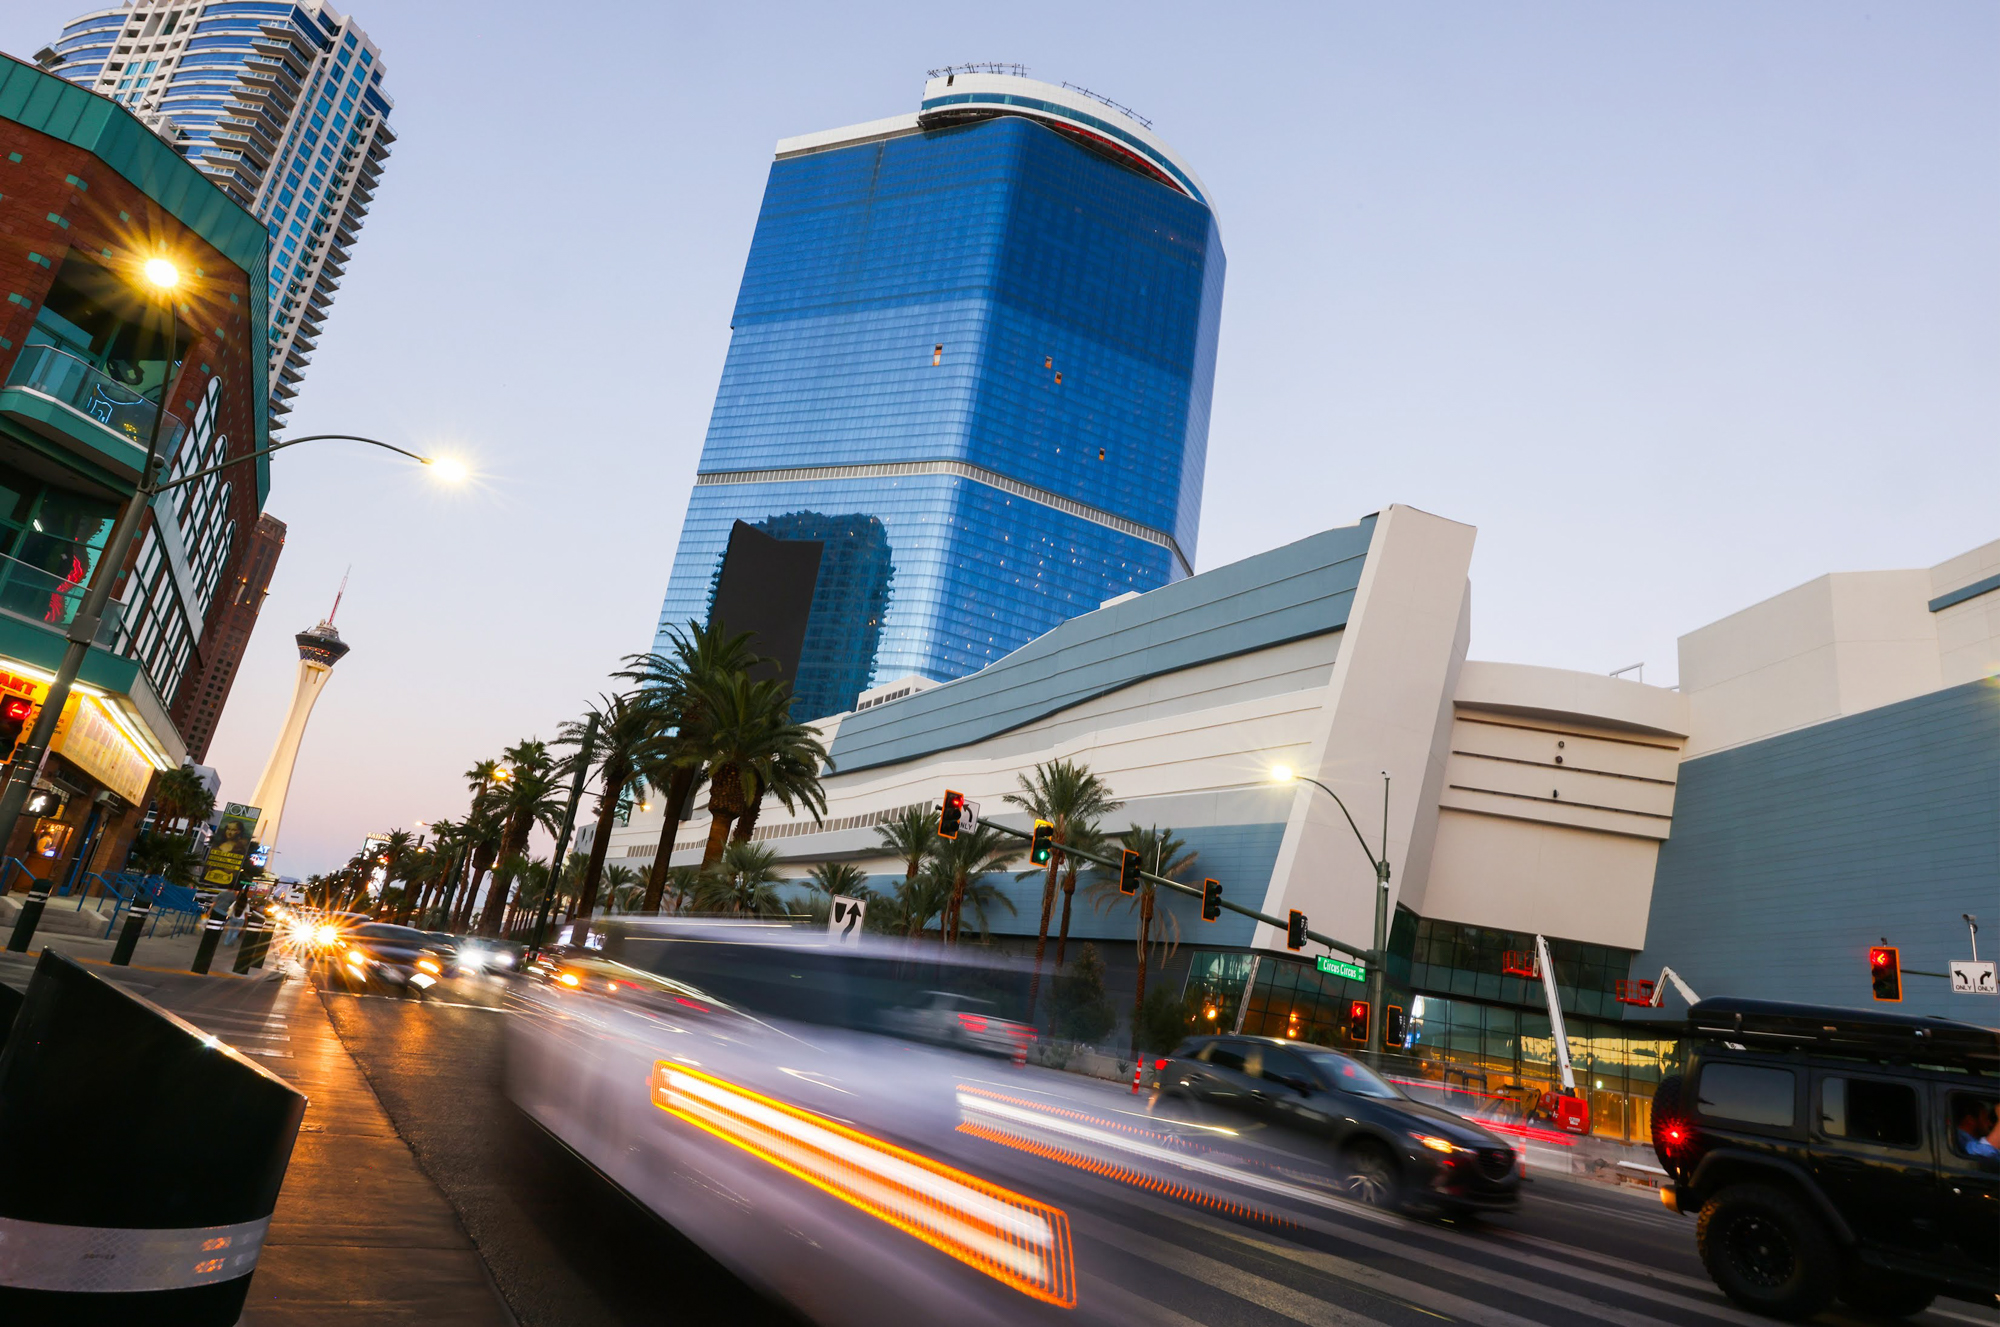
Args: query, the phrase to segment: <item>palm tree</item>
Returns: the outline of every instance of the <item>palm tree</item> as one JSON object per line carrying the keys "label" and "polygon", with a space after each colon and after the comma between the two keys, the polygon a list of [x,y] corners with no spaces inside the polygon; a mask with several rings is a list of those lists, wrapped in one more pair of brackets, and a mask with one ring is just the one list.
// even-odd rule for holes
{"label": "palm tree", "polygon": [[876,828],[881,848],[906,865],[905,886],[912,887],[937,835],[937,811],[930,802],[905,807],[887,822]]}
{"label": "palm tree", "polygon": [[[707,716],[702,704],[704,693],[728,676],[743,674],[759,660],[749,649],[750,633],[729,635],[719,622],[708,628],[690,620],[685,629],[670,630],[671,650],[627,656],[626,668],[613,675],[618,679],[638,683],[666,713],[663,728],[672,733],[677,746],[695,747]],[[674,839],[687,814],[689,800],[702,778],[702,763],[689,752],[676,752],[663,790],[661,830],[649,877],[643,910],[656,913],[667,882]]]}
{"label": "palm tree", "polygon": [[557,744],[577,748],[565,763],[564,773],[595,767],[599,776],[596,827],[572,920],[579,916],[587,923],[595,905],[605,858],[619,809],[628,796],[637,798],[648,774],[665,769],[674,752],[663,731],[664,711],[644,693],[628,693],[604,697],[588,711],[587,720],[563,724]]}
{"label": "palm tree", "polygon": [[[687,906],[698,891],[702,875],[700,868],[689,865],[671,867],[667,875],[665,892],[672,896],[668,911],[677,913]],[[651,901],[650,913],[659,912],[660,899],[653,895],[650,880],[645,898]]]}
{"label": "palm tree", "polygon": [[932,842],[928,868],[938,870],[950,883],[950,896],[944,919],[945,943],[957,943],[964,900],[970,883],[987,874],[1006,870],[1020,851],[1012,839],[989,825],[981,825],[975,829],[960,831],[954,839],[936,838]]}
{"label": "palm tree", "polygon": [[609,911],[633,911],[643,894],[644,880],[636,870],[621,864],[610,864],[604,868],[602,878],[603,890],[609,902]]}
{"label": "palm tree", "polygon": [[711,823],[702,865],[707,870],[721,857],[732,823],[750,811],[768,790],[777,792],[787,804],[802,800],[818,822],[826,807],[817,772],[831,763],[815,729],[790,721],[788,689],[776,681],[753,681],[739,673],[719,684],[699,688],[707,719],[695,750],[682,753],[681,760],[700,758],[708,768]]}
{"label": "palm tree", "polygon": [[463,774],[473,798],[464,823],[472,849],[466,865],[467,878],[456,922],[450,929],[463,932],[469,924],[471,909],[482,880],[498,859],[502,826],[497,811],[501,788],[511,775],[502,762],[495,760],[481,760]]}
{"label": "palm tree", "polygon": [[129,865],[143,876],[159,876],[172,884],[191,887],[195,885],[204,855],[192,845],[190,838],[161,832],[149,832],[141,835],[128,856]]}
{"label": "palm tree", "polygon": [[715,868],[705,873],[696,891],[697,908],[706,912],[753,916],[776,916],[785,914],[785,907],[774,886],[778,879],[775,851],[766,846],[753,843],[732,843],[727,846]]}
{"label": "palm tree", "polygon": [[[496,807],[503,824],[498,856],[502,864],[524,857],[528,841],[537,826],[554,831],[564,808],[559,795],[559,777],[546,743],[530,738],[505,751],[510,773],[498,786]],[[497,934],[512,878],[503,864],[490,891],[478,928],[482,934]]]}
{"label": "palm tree", "polygon": [[[383,872],[381,898],[386,902],[391,888],[410,868],[415,850],[415,837],[406,830],[396,829],[387,834],[385,843],[376,851],[376,860]],[[400,900],[397,919],[400,924],[406,924],[413,899],[412,893],[406,887]]]}
{"label": "palm tree", "polygon": [[163,828],[175,825],[190,827],[209,818],[214,812],[214,797],[192,766],[182,766],[159,775],[154,794],[158,807],[158,817]]}
{"label": "palm tree", "polygon": [[824,861],[814,865],[806,878],[809,887],[828,897],[845,896],[858,897],[866,891],[867,874],[851,863]]}
{"label": "palm tree", "polygon": [[951,899],[952,883],[948,877],[926,870],[908,878],[877,906],[871,909],[868,920],[871,925],[889,933],[915,938],[923,934],[933,920],[942,918]]}
{"label": "palm tree", "polygon": [[[1100,911],[1121,905],[1138,909],[1137,941],[1138,959],[1132,1022],[1132,1058],[1138,1060],[1140,1016],[1144,1004],[1153,920],[1156,914],[1158,884],[1142,877],[1134,894],[1128,896],[1120,891],[1118,873],[1110,868],[1099,868],[1089,889],[1095,909]],[[1134,824],[1118,838],[1122,848],[1139,853],[1142,869],[1172,880],[1181,880],[1192,870],[1199,856],[1170,830],[1155,826],[1147,828]],[[1161,913],[1170,938],[1163,946],[1162,965],[1180,941],[1177,915],[1170,910]]]}
{"label": "palm tree", "polygon": [[[984,872],[970,877],[960,884],[952,864],[935,856],[926,866],[923,877],[929,882],[929,891],[943,898],[949,910],[950,941],[956,944],[961,928],[960,924],[969,909],[983,940],[991,934],[987,909],[1003,907],[1011,914],[1016,911],[1014,903]],[[993,869],[1005,871],[1006,863],[1003,859]]]}
{"label": "palm tree", "polygon": [[[1018,775],[1019,792],[1006,795],[1005,801],[1052,823],[1055,849],[1046,868],[1027,1018],[1033,1022],[1058,875],[1069,855],[1063,849],[1083,836],[1094,834],[1098,819],[1119,809],[1123,804],[1112,797],[1110,787],[1081,763],[1058,759],[1037,766],[1032,776]],[[1057,966],[1061,967],[1076,879],[1076,867],[1071,863],[1067,874]]]}

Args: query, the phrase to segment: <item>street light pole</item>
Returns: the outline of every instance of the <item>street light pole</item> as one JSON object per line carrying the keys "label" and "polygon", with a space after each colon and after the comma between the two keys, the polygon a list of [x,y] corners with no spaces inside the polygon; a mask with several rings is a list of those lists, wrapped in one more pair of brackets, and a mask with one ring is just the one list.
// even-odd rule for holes
{"label": "street light pole", "polygon": [[[68,627],[65,655],[49,685],[43,704],[26,744],[17,751],[0,797],[0,848],[10,839],[44,759],[56,725],[98,630],[113,584],[119,575],[147,510],[158,495],[226,469],[301,443],[329,439],[359,441],[399,453],[428,466],[436,465],[443,476],[452,481],[466,477],[461,462],[427,456],[360,435],[322,434],[286,440],[187,474],[168,483],[157,482],[162,463],[157,447],[173,381],[178,329],[170,293],[179,283],[179,272],[168,259],[155,257],[142,266],[147,281],[161,297],[167,321],[167,361],[146,459],[134,491],[122,510],[112,536],[93,569],[82,604]],[[37,881],[23,906],[7,946],[11,952],[27,952],[51,889],[49,881]]]}
{"label": "street light pole", "polygon": [[1373,946],[1369,959],[1368,996],[1370,1011],[1367,1051],[1379,1054],[1384,1049],[1385,975],[1388,940],[1388,903],[1391,868],[1387,856],[1388,812],[1390,776],[1383,770],[1384,792],[1381,854],[1370,848],[1345,804],[1331,788],[1315,779],[1279,767],[1274,773],[1281,781],[1296,779],[1316,787],[1333,799],[1342,812],[1375,872],[1377,885],[1375,900]]}

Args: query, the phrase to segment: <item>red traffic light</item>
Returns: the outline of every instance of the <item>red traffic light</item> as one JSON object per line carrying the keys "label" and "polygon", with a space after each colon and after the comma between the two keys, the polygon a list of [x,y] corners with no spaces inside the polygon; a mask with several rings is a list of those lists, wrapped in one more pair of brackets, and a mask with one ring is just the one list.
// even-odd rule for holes
{"label": "red traffic light", "polygon": [[33,710],[34,702],[27,697],[9,696],[0,702],[0,718],[10,722],[24,720]]}
{"label": "red traffic light", "polygon": [[941,804],[938,831],[941,838],[956,839],[965,808],[966,800],[963,794],[954,790],[946,790]]}
{"label": "red traffic light", "polygon": [[1350,1040],[1358,1044],[1367,1044],[1369,1032],[1370,1007],[1367,1001],[1362,999],[1356,999],[1351,1001],[1348,1013],[1347,1030]]}
{"label": "red traffic light", "polygon": [[1871,947],[1869,953],[1870,977],[1873,999],[1882,1002],[1901,1002],[1900,965],[1900,955],[1897,947],[1882,945]]}

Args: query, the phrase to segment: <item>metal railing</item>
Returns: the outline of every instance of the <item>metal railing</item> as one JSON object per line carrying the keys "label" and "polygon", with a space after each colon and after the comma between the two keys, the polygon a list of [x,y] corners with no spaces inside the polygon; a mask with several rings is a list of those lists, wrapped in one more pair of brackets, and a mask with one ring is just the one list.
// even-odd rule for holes
{"label": "metal railing", "polygon": [[[57,546],[55,559],[69,564],[63,571],[55,571],[0,554],[0,613],[64,632],[74,620],[85,599],[90,570],[76,552]],[[113,649],[126,605],[114,599],[108,603],[92,643],[107,650]]]}
{"label": "metal railing", "polygon": [[[8,375],[5,386],[28,389],[72,409],[133,446],[146,448],[160,406],[125,383],[120,383],[82,357],[45,342],[24,346]],[[170,413],[161,427],[160,453],[169,460],[175,453],[185,426]]]}

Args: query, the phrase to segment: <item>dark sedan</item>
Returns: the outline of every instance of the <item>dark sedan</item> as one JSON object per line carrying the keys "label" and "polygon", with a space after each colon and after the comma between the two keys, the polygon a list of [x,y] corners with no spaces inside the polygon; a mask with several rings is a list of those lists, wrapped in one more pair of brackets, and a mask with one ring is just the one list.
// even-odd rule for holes
{"label": "dark sedan", "polygon": [[1345,1189],[1351,1196],[1378,1206],[1426,1206],[1459,1210],[1512,1208],[1518,1202],[1520,1179],[1519,1155],[1505,1141],[1461,1116],[1413,1099],[1353,1057],[1325,1048],[1272,1038],[1234,1036],[1193,1038],[1178,1047],[1158,1077],[1165,1096],[1227,1111],[1289,1133],[1332,1158]]}
{"label": "dark sedan", "polygon": [[424,931],[389,923],[371,922],[345,930],[341,937],[342,951],[336,958],[337,968],[350,986],[361,987],[380,985],[419,995],[447,974],[449,959],[436,940]]}

